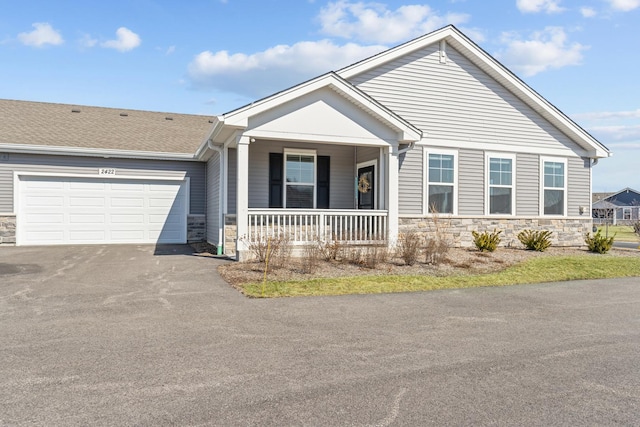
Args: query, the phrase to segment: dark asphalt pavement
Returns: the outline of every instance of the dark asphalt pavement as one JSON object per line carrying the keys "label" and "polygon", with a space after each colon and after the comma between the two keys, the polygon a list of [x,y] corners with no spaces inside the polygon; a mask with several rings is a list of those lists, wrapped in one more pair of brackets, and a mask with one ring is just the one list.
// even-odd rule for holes
{"label": "dark asphalt pavement", "polygon": [[0,247],[0,425],[92,426],[109,425],[250,425],[377,426],[400,425],[640,425],[640,279],[569,282],[537,285],[383,295],[259,300],[245,298],[221,281],[215,270],[222,260],[191,255],[189,247],[109,246],[43,248]]}

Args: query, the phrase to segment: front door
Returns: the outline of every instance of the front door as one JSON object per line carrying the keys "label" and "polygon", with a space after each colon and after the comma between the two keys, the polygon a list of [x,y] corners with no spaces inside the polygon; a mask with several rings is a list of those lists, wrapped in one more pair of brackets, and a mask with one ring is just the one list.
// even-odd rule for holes
{"label": "front door", "polygon": [[357,190],[358,198],[358,209],[375,209],[375,168],[373,164],[365,167],[358,168],[358,180],[357,182],[358,186]]}

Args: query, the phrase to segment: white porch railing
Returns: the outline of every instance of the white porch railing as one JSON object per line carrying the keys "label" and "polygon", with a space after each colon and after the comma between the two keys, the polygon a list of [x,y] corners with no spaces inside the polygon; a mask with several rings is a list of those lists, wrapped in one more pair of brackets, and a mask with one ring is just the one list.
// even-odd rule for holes
{"label": "white porch railing", "polygon": [[249,243],[264,240],[270,237],[288,237],[293,244],[302,244],[320,241],[339,241],[346,244],[380,244],[386,242],[387,234],[387,211],[383,210],[310,210],[288,209],[249,209],[248,220],[247,239]]}

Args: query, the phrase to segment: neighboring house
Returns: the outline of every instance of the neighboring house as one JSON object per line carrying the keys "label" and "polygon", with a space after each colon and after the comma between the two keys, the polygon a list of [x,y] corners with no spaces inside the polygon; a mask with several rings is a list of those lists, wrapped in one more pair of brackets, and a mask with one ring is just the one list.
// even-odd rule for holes
{"label": "neighboring house", "polygon": [[627,187],[615,193],[604,193],[604,197],[600,198],[592,204],[592,215],[595,223],[629,224],[640,220],[640,192]]}
{"label": "neighboring house", "polygon": [[[444,220],[453,245],[471,245],[471,230],[505,230],[503,241],[510,245],[518,231],[527,228],[552,230],[557,245],[581,245],[584,233],[591,229],[591,169],[596,159],[610,156],[609,150],[456,29],[448,26],[335,72],[331,72],[215,118],[175,115],[203,130],[196,150],[192,144],[198,135],[185,135],[180,149],[170,149],[162,134],[168,124],[159,113],[157,126],[148,124],[157,137],[149,139],[151,146],[137,144],[137,132],[130,133],[129,150],[144,150],[131,167],[147,171],[146,176],[172,176],[173,170],[188,180],[190,208],[184,215],[206,214],[206,239],[231,255],[237,248],[241,259],[252,243],[275,234],[286,234],[296,244],[332,239],[353,243],[395,242],[399,234],[412,228],[430,234],[434,216]],[[40,202],[22,194],[59,181],[87,184],[116,183],[125,174],[135,183],[133,173],[115,158],[126,156],[120,151],[98,161],[83,150],[76,154],[51,146],[30,147],[43,136],[37,133],[18,148],[3,136],[4,121],[0,116],[0,153],[8,153],[8,159],[0,161],[0,210],[9,221],[16,218],[18,244],[30,244],[25,225]],[[99,156],[103,143],[108,144],[109,124],[101,125],[105,135],[91,153]],[[156,166],[162,151],[178,151]],[[67,185],[64,197],[74,197],[75,189]],[[38,185],[32,187],[33,170],[39,171]],[[187,217],[174,218],[185,231]],[[112,132],[118,132],[120,122],[114,121]],[[146,207],[141,206],[139,215],[145,216]],[[72,137],[76,143],[87,137]],[[52,166],[63,162],[62,170]],[[163,148],[152,146],[155,139]]]}

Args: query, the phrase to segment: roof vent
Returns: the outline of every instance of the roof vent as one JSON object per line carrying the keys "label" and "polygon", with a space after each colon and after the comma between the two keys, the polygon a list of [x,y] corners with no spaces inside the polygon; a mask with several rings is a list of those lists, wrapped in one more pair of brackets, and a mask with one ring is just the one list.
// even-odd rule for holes
{"label": "roof vent", "polygon": [[72,109],[71,112],[74,113],[79,113],[82,111],[79,109]]}
{"label": "roof vent", "polygon": [[166,120],[172,121],[173,119],[173,117],[165,117],[165,121]]}
{"label": "roof vent", "polygon": [[128,117],[128,113],[120,113],[120,116],[123,117]]}
{"label": "roof vent", "polygon": [[208,120],[208,123],[212,123],[211,124],[215,122],[212,120]]}

